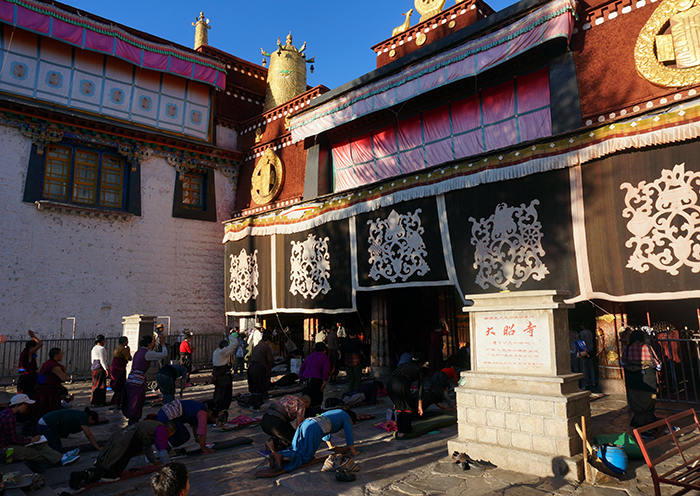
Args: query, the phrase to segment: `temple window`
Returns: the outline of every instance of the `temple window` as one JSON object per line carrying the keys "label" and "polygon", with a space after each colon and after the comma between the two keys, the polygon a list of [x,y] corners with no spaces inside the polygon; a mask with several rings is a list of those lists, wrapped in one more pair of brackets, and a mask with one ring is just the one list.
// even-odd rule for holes
{"label": "temple window", "polygon": [[118,209],[124,208],[125,171],[124,159],[120,156],[106,151],[78,147],[65,144],[47,146],[45,153],[42,199],[85,206]]}
{"label": "temple window", "polygon": [[185,172],[177,172],[176,176],[173,201],[173,208],[172,213],[173,217],[198,220],[213,221],[217,220],[215,196],[214,171],[210,169],[192,169]]}

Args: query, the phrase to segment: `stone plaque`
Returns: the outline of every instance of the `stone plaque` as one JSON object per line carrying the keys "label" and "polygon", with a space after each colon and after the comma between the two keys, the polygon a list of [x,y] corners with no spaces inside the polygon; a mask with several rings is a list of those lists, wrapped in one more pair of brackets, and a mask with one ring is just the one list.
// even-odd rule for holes
{"label": "stone plaque", "polygon": [[547,311],[540,310],[523,310],[519,311],[476,312],[472,315],[475,347],[476,372],[485,372],[533,375],[548,375],[552,372],[550,319]]}

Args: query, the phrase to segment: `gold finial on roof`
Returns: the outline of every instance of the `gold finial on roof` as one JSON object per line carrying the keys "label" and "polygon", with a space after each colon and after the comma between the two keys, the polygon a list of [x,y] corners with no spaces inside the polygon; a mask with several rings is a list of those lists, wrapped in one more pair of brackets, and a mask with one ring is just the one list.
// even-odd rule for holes
{"label": "gold finial on roof", "polygon": [[198,49],[201,45],[208,45],[208,30],[211,29],[210,20],[205,17],[203,12],[200,12],[199,16],[192,24],[195,28],[195,35],[194,50]]}
{"label": "gold finial on roof", "polygon": [[[267,87],[264,110],[268,110],[292,99],[306,90],[306,65],[314,63],[314,58],[307,58],[305,52],[308,44],[304,42],[299,49],[293,45],[293,38],[291,32],[286,36],[286,42],[283,46],[279,37],[277,41],[277,49],[271,53],[261,49],[263,57],[263,65],[267,64],[266,56],[270,58],[267,82]],[[313,65],[311,69],[313,73]]]}

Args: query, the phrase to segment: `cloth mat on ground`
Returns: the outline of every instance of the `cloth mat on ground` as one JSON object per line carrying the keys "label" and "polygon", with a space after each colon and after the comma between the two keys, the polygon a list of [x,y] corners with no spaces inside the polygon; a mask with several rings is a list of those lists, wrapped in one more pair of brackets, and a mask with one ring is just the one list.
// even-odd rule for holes
{"label": "cloth mat on ground", "polygon": [[439,413],[412,421],[412,432],[406,434],[402,437],[396,439],[403,440],[416,438],[435,430],[453,425],[457,423],[457,416],[440,413]]}

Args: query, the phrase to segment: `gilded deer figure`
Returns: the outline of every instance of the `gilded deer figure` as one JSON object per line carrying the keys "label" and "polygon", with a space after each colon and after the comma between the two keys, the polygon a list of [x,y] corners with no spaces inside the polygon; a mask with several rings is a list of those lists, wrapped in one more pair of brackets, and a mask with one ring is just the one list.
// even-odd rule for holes
{"label": "gilded deer figure", "polygon": [[409,11],[403,14],[405,16],[405,20],[403,24],[393,29],[392,34],[392,36],[395,36],[406,31],[410,26],[410,19],[413,13],[413,9],[410,9]]}

